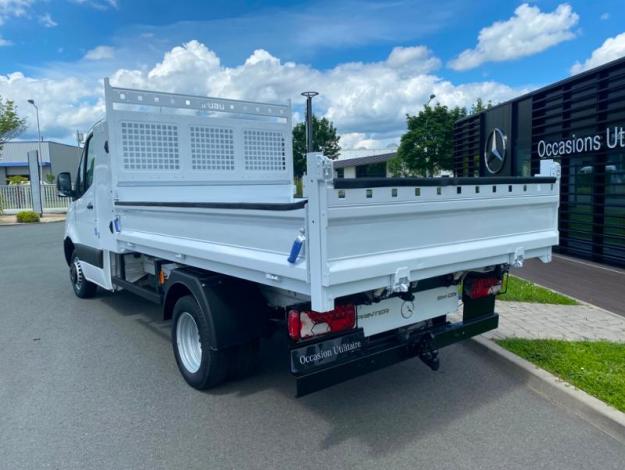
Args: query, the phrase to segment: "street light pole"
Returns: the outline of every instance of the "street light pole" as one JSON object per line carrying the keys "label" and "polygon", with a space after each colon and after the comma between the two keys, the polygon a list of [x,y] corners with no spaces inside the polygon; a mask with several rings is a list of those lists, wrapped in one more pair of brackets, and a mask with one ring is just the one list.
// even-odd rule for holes
{"label": "street light pole", "polygon": [[29,99],[28,102],[33,105],[36,111],[36,116],[38,136],[38,149],[39,153],[38,157],[39,179],[39,185],[42,181],[43,172],[42,167],[42,159],[43,159],[41,143],[41,134],[40,129],[39,116],[38,107],[33,99]]}
{"label": "street light pole", "polygon": [[314,139],[313,126],[312,98],[318,95],[318,92],[312,91],[307,91],[300,94],[306,98],[306,123],[305,127],[306,133],[306,152],[308,153],[313,152],[314,148],[313,139]]}
{"label": "street light pole", "polygon": [[[424,105],[424,109],[428,107],[433,99],[437,96],[436,95],[432,93],[429,97],[427,102]],[[429,134],[429,128],[428,124],[429,124],[428,120],[428,116],[426,113],[425,118],[425,128],[427,133]],[[425,150],[426,154],[428,153],[428,149],[426,145]],[[428,172],[426,167],[426,178],[428,175],[429,177]]]}

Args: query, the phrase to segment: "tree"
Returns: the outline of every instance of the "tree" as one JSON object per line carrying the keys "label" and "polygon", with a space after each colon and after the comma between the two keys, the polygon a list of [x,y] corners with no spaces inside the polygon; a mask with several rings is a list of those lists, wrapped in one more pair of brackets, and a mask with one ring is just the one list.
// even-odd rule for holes
{"label": "tree", "polygon": [[21,133],[25,128],[25,119],[18,116],[14,102],[10,100],[3,100],[0,95],[0,151],[4,143],[10,139],[15,137]]}
{"label": "tree", "polygon": [[407,115],[407,123],[408,131],[402,136],[396,157],[390,161],[389,166],[391,173],[398,176],[431,176],[442,170],[451,170],[453,166],[453,134],[454,122],[468,114],[464,108],[457,107],[450,109],[437,103],[434,107],[427,105],[417,116]]}
{"label": "tree", "polygon": [[450,109],[437,103],[434,107],[427,105],[416,115],[407,115],[407,132],[402,136],[396,157],[389,162],[389,171],[396,176],[431,176],[442,170],[453,170],[453,131],[455,122],[465,116],[479,113],[492,107],[490,100],[486,105],[479,97],[468,112],[465,108],[455,107]]}
{"label": "tree", "polygon": [[[340,153],[339,138],[336,129],[331,121],[324,117],[320,119],[313,115],[313,151],[319,152],[320,150],[327,157],[331,159],[336,159]],[[293,129],[293,142],[294,172],[295,176],[299,178],[306,172],[306,134],[305,123],[302,122],[295,125]]]}
{"label": "tree", "polygon": [[492,108],[492,104],[490,100],[488,101],[486,105],[484,105],[483,99],[479,98],[478,98],[475,103],[471,106],[471,108],[468,113],[469,115],[473,115],[489,109]]}

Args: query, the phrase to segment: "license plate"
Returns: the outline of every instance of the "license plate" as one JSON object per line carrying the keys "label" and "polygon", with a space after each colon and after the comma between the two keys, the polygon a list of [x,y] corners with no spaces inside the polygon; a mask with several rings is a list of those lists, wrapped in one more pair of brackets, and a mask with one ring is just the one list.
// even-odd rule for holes
{"label": "license plate", "polygon": [[414,300],[404,300],[399,297],[393,297],[374,304],[357,306],[357,317],[358,327],[363,329],[365,336],[369,336],[401,327],[413,324],[457,311],[457,287],[452,285],[448,287],[440,287],[414,293]]}
{"label": "license plate", "polygon": [[302,373],[318,367],[335,363],[341,362],[362,352],[364,345],[364,336],[362,330],[358,329],[356,332],[325,340],[313,343],[297,348],[291,350],[291,371],[294,373]]}

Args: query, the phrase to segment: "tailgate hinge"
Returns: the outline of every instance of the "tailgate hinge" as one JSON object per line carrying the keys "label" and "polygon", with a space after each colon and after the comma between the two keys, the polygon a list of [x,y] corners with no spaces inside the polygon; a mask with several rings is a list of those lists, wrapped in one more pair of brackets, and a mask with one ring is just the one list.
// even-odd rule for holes
{"label": "tailgate hinge", "polygon": [[410,281],[409,276],[411,271],[406,267],[402,267],[397,269],[394,275],[393,280],[391,287],[391,290],[396,293],[399,292],[409,292]]}

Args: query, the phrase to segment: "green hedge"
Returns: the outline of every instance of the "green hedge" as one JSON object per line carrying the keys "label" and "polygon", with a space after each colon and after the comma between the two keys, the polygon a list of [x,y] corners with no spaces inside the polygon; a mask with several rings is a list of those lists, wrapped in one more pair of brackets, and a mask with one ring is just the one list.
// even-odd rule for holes
{"label": "green hedge", "polygon": [[40,215],[33,211],[21,211],[16,214],[17,222],[22,223],[36,223],[40,221]]}

